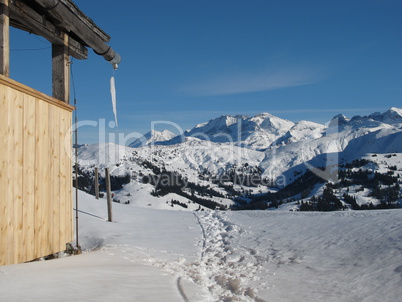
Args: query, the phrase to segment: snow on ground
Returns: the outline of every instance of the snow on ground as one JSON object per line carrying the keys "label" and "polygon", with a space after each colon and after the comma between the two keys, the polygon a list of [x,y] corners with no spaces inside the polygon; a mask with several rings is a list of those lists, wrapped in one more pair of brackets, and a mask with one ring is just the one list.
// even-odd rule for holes
{"label": "snow on ground", "polygon": [[402,210],[373,211],[349,211],[325,213],[307,213],[283,211],[246,211],[232,212],[200,211],[196,212],[159,210],[113,203],[114,223],[106,222],[106,205],[104,199],[96,200],[91,196],[80,192],[79,241],[85,252],[81,255],[46,261],[0,267],[0,298],[4,301],[197,301],[399,301],[402,294]]}

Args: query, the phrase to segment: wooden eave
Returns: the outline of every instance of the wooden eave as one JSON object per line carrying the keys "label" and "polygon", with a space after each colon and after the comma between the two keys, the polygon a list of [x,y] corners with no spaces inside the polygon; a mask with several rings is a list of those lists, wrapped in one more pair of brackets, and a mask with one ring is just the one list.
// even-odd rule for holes
{"label": "wooden eave", "polygon": [[[12,0],[9,5],[10,13],[10,25],[16,28],[44,37],[51,43],[55,45],[63,45],[64,38],[62,31],[53,24],[46,16],[39,13],[22,1],[18,1]],[[77,59],[87,59],[88,55],[88,51],[85,47],[82,42],[70,37],[69,42],[69,51],[70,55]]]}
{"label": "wooden eave", "polygon": [[73,14],[77,16],[81,21],[105,42],[109,42],[111,38],[110,37],[109,35],[105,33],[102,29],[97,26],[92,19],[87,16],[70,0],[61,0],[61,2],[65,4]]}
{"label": "wooden eave", "polygon": [[102,55],[105,59],[113,64],[118,64],[120,60],[120,56],[106,43],[110,41],[110,37],[102,30],[87,16],[70,0],[10,0],[9,9],[10,7],[10,24],[15,27],[38,35],[44,37],[54,45],[63,45],[63,34],[66,33],[69,37],[69,54],[78,59],[86,59],[88,55],[86,47],[92,48],[97,54]]}
{"label": "wooden eave", "polygon": [[9,64],[10,60],[9,25],[20,29],[46,38],[52,45],[52,93],[53,97],[64,102],[68,103],[70,99],[70,72],[69,68],[70,56],[79,59],[87,59],[88,55],[88,48],[92,48],[96,54],[103,56],[105,60],[112,64],[113,68],[117,69],[120,62],[120,56],[106,43],[110,41],[110,37],[103,31],[74,4],[72,0],[0,0],[0,73],[8,78],[10,69]]}

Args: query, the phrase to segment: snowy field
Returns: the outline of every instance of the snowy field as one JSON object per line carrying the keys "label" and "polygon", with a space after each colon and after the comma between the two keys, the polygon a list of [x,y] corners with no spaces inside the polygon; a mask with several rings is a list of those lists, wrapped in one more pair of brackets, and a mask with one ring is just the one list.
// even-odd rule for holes
{"label": "snowy field", "polygon": [[203,212],[157,210],[113,203],[114,223],[105,222],[106,206],[104,199],[99,201],[88,195],[80,192],[80,243],[85,251],[82,255],[16,265],[0,267],[0,301],[210,301],[400,301],[402,294],[402,210],[370,211],[353,211],[322,213],[306,213],[283,211]]}

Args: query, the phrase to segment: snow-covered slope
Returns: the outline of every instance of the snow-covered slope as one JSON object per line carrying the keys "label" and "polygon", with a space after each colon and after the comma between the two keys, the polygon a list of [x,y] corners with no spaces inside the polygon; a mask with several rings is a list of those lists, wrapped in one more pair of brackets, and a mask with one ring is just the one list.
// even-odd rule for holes
{"label": "snow-covered slope", "polygon": [[193,212],[164,211],[117,204],[113,204],[114,223],[106,222],[107,211],[104,203],[80,191],[79,198],[79,241],[85,252],[81,255],[52,260],[0,267],[0,296],[2,301],[98,301],[157,301],[174,302],[181,301],[204,302],[229,301],[249,302],[262,301],[292,301],[330,302],[347,301],[390,302],[399,301],[402,294],[401,280],[402,270],[401,210],[319,213],[298,213],[286,211],[251,211],[229,212],[215,211]]}
{"label": "snow-covered slope", "polygon": [[91,166],[108,167],[117,163],[122,159],[126,157],[126,151],[127,147],[119,145],[112,143],[103,143],[105,144],[83,145],[78,148],[78,161],[79,165],[86,166]]}
{"label": "snow-covered slope", "polygon": [[136,148],[144,146],[146,146],[158,143],[168,141],[175,137],[176,135],[170,131],[166,129],[162,131],[152,130],[147,133],[130,144],[129,143],[129,147]]}
{"label": "snow-covered slope", "polygon": [[[266,156],[261,166],[265,174],[274,175],[289,175],[293,173],[293,168],[297,167],[300,173],[308,168],[302,163],[309,162],[316,167],[323,167],[353,160],[361,157],[369,153],[387,153],[391,152],[402,153],[402,127],[397,123],[392,124],[380,122],[369,117],[354,116],[351,120],[342,115],[338,115],[332,119],[327,129],[320,125],[308,122],[300,122],[302,125],[296,124],[293,128],[266,151]],[[380,116],[384,116],[388,116],[389,110]],[[287,182],[292,181],[288,176]],[[326,161],[326,157],[333,161]],[[398,119],[394,115],[394,121]],[[330,156],[322,156],[326,154],[330,154]]]}
{"label": "snow-covered slope", "polygon": [[[211,176],[219,176],[231,169],[240,169],[245,173],[255,171],[265,155],[261,152],[246,148],[237,147],[227,144],[220,144],[202,140],[189,136],[184,143],[170,146],[150,146],[139,148],[130,148],[109,143],[107,144],[86,145],[79,148],[79,162],[81,173],[92,177],[95,166],[99,167],[101,177],[105,176],[104,168],[109,167],[111,176],[122,177],[129,175],[131,182],[115,192],[115,200],[122,203],[129,202],[141,206],[165,209],[172,209],[171,199],[189,204],[187,208],[177,207],[173,208],[184,210],[194,210],[198,208],[199,204],[189,203],[187,199],[175,194],[169,194],[160,198],[154,197],[150,193],[155,189],[153,185],[143,182],[143,175],[155,177],[155,168],[159,171],[167,171],[176,173],[184,178],[186,184],[192,183],[202,186],[207,186],[218,193],[216,197],[202,197],[213,200],[229,207],[233,202],[226,197],[226,192],[211,182]],[[105,162],[98,159],[105,158]]]}
{"label": "snow-covered slope", "polygon": [[308,140],[312,140],[320,138],[325,134],[325,126],[317,123],[306,121],[301,121],[297,123],[288,131],[275,142],[276,145],[284,145],[295,142],[300,141]]}

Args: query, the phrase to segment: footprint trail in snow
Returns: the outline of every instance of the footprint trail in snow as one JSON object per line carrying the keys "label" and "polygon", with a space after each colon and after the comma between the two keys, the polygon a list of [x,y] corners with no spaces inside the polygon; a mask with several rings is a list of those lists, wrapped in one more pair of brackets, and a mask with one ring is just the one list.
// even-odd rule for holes
{"label": "footprint trail in snow", "polygon": [[183,255],[175,254],[170,256],[177,256],[176,261],[166,260],[155,255],[157,251],[138,247],[110,246],[104,247],[104,251],[112,255],[118,253],[124,258],[134,262],[142,258],[150,264],[158,267],[168,273],[177,277],[177,289],[184,302],[207,301],[211,302],[222,301],[242,301],[246,302],[250,301],[265,302],[257,296],[259,290],[265,289],[266,286],[262,276],[268,276],[266,264],[267,260],[266,251],[261,251],[256,248],[249,248],[240,243],[241,237],[250,233],[237,225],[229,221],[230,213],[217,211],[193,213],[200,228],[201,238],[198,243],[200,249],[198,255],[190,260]]}
{"label": "footprint trail in snow", "polygon": [[197,221],[202,231],[202,239],[200,243],[201,251],[199,260],[191,263],[185,271],[186,275],[195,283],[209,290],[211,301],[265,301],[257,297],[257,290],[252,287],[252,281],[257,281],[259,273],[264,269],[259,258],[259,251],[248,249],[239,245],[240,236],[246,232],[238,226],[229,222],[228,217],[228,213],[213,211],[208,213],[198,215],[194,213]]}

